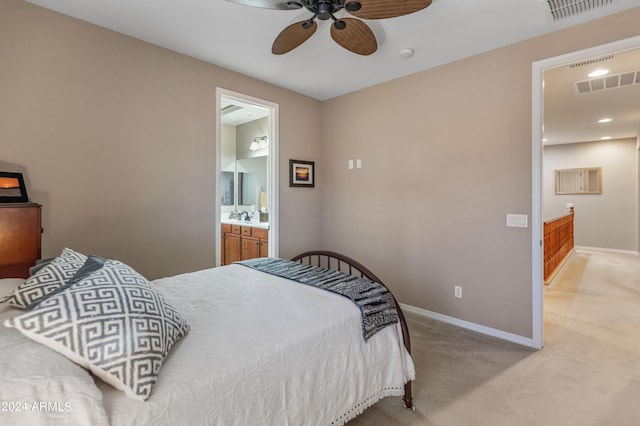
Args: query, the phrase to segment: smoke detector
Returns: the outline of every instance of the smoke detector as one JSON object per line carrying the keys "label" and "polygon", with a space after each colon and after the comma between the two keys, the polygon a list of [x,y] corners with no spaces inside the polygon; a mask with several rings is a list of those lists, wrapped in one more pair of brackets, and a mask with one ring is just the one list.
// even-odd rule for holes
{"label": "smoke detector", "polygon": [[413,56],[413,49],[402,49],[400,52],[400,57],[403,59],[408,59]]}
{"label": "smoke detector", "polygon": [[399,53],[402,58],[405,59],[411,58],[414,54],[414,53],[413,49],[407,48],[403,49],[399,52]]}

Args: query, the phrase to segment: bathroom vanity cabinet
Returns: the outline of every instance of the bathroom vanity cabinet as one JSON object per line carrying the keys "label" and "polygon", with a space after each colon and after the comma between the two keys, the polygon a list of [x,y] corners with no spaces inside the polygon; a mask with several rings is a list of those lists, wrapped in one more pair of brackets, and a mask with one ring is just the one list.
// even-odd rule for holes
{"label": "bathroom vanity cabinet", "polygon": [[227,265],[236,261],[268,256],[268,229],[244,225],[240,225],[223,223],[221,235],[222,236],[221,247],[221,265]]}

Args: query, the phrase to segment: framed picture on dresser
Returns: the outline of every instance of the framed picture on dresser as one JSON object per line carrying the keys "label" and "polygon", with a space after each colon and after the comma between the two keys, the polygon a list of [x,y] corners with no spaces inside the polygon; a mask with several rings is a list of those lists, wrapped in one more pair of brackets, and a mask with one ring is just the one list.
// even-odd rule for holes
{"label": "framed picture on dresser", "polygon": [[0,171],[0,203],[23,203],[28,202],[28,197],[22,173],[6,172]]}

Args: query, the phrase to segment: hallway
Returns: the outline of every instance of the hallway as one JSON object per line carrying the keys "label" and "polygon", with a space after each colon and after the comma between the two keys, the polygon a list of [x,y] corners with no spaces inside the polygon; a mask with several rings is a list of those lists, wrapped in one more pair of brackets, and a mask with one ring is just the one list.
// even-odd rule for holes
{"label": "hallway", "polygon": [[544,300],[545,346],[559,344],[564,335],[578,335],[595,340],[592,344],[597,342],[624,350],[635,350],[640,352],[640,255],[590,250],[578,248],[568,263],[551,285],[545,288]]}

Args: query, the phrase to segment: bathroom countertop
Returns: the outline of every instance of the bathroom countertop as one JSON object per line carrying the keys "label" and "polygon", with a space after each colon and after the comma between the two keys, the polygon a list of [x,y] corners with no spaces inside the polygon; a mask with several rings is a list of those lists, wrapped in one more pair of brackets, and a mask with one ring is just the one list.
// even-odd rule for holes
{"label": "bathroom countertop", "polygon": [[269,223],[267,222],[249,221],[231,219],[225,218],[221,218],[221,223],[226,224],[239,225],[243,226],[247,226],[265,229],[269,229]]}

